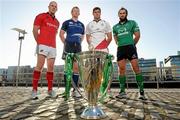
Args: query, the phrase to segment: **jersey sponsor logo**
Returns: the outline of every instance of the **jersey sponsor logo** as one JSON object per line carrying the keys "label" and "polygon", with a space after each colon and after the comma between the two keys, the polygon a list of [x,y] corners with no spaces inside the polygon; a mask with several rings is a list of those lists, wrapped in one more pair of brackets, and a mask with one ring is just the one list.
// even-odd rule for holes
{"label": "jersey sponsor logo", "polygon": [[68,26],[71,27],[78,27],[83,29],[83,25],[80,23],[74,23],[70,21]]}
{"label": "jersey sponsor logo", "polygon": [[120,36],[125,35],[129,33],[126,28],[122,28],[124,29],[119,29],[118,32],[118,36]]}
{"label": "jersey sponsor logo", "polygon": [[69,27],[78,27],[83,29],[83,27],[76,24],[71,24],[73,25],[69,25]]}
{"label": "jersey sponsor logo", "polygon": [[59,27],[51,23],[47,22],[46,24],[48,25],[46,26],[53,27],[56,29],[59,29],[57,28]]}
{"label": "jersey sponsor logo", "polygon": [[118,32],[121,33],[126,32],[128,30],[125,28],[121,29],[119,29]]}
{"label": "jersey sponsor logo", "polygon": [[128,34],[128,32],[122,32],[124,33],[119,33],[118,36],[120,36]]}

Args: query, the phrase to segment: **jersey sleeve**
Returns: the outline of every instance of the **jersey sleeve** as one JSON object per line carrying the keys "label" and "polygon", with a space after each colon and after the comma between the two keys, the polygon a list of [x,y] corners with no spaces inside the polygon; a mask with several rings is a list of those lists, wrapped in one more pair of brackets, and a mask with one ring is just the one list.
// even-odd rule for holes
{"label": "jersey sleeve", "polygon": [[43,22],[43,16],[44,15],[40,14],[38,15],[37,15],[34,21],[34,25],[39,26],[41,26]]}
{"label": "jersey sleeve", "polygon": [[135,32],[139,32],[140,30],[138,25],[134,20],[133,23],[133,34]]}
{"label": "jersey sleeve", "polygon": [[107,21],[106,23],[106,28],[105,32],[107,33],[112,32],[112,30],[110,25]]}
{"label": "jersey sleeve", "polygon": [[66,21],[64,22],[63,23],[61,29],[62,30],[67,31],[67,25],[68,27],[67,23],[69,22]]}

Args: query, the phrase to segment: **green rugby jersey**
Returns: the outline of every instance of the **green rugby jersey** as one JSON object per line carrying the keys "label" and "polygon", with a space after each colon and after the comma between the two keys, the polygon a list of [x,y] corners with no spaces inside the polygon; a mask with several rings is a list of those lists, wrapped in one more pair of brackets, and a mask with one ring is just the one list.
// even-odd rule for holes
{"label": "green rugby jersey", "polygon": [[136,32],[140,31],[139,28],[138,24],[134,21],[132,20],[128,20],[128,21],[122,24],[120,22],[113,26],[113,35],[116,35],[117,37],[117,42],[118,46],[122,46],[134,44],[133,33]]}

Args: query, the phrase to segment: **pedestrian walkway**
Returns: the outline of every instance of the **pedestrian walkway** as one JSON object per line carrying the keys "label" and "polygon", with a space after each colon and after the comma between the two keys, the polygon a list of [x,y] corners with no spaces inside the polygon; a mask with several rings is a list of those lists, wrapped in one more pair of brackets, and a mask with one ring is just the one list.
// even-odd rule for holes
{"label": "pedestrian walkway", "polygon": [[[31,88],[21,87],[0,87],[0,120],[56,120],[54,119],[61,120],[81,120],[80,115],[84,109],[87,105],[87,102],[83,98],[77,99],[70,97],[69,101],[65,101],[60,94],[57,99],[52,99],[47,96],[47,87],[39,88],[39,100],[31,100]],[[144,101],[138,99],[138,89],[128,89],[127,94],[128,98],[126,99],[106,98],[103,104],[101,103],[98,104],[105,112],[107,116],[104,120],[135,120],[133,119],[142,120],[142,119],[149,120],[179,120],[180,116],[180,89],[146,89],[145,94],[148,100]],[[54,89],[58,94],[63,93],[64,88],[56,88]],[[118,94],[118,89],[111,89],[114,96]]]}

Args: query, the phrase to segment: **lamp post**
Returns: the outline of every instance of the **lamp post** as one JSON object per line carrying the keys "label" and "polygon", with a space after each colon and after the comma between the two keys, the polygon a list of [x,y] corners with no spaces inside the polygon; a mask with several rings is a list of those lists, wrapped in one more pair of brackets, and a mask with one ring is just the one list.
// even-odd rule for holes
{"label": "lamp post", "polygon": [[18,33],[18,39],[20,42],[19,52],[18,61],[18,65],[16,73],[16,88],[18,85],[18,78],[19,80],[18,76],[20,64],[21,53],[22,41],[23,39],[24,41],[25,35],[26,34],[28,33],[24,30],[17,28],[12,28],[11,30],[17,31]]}

